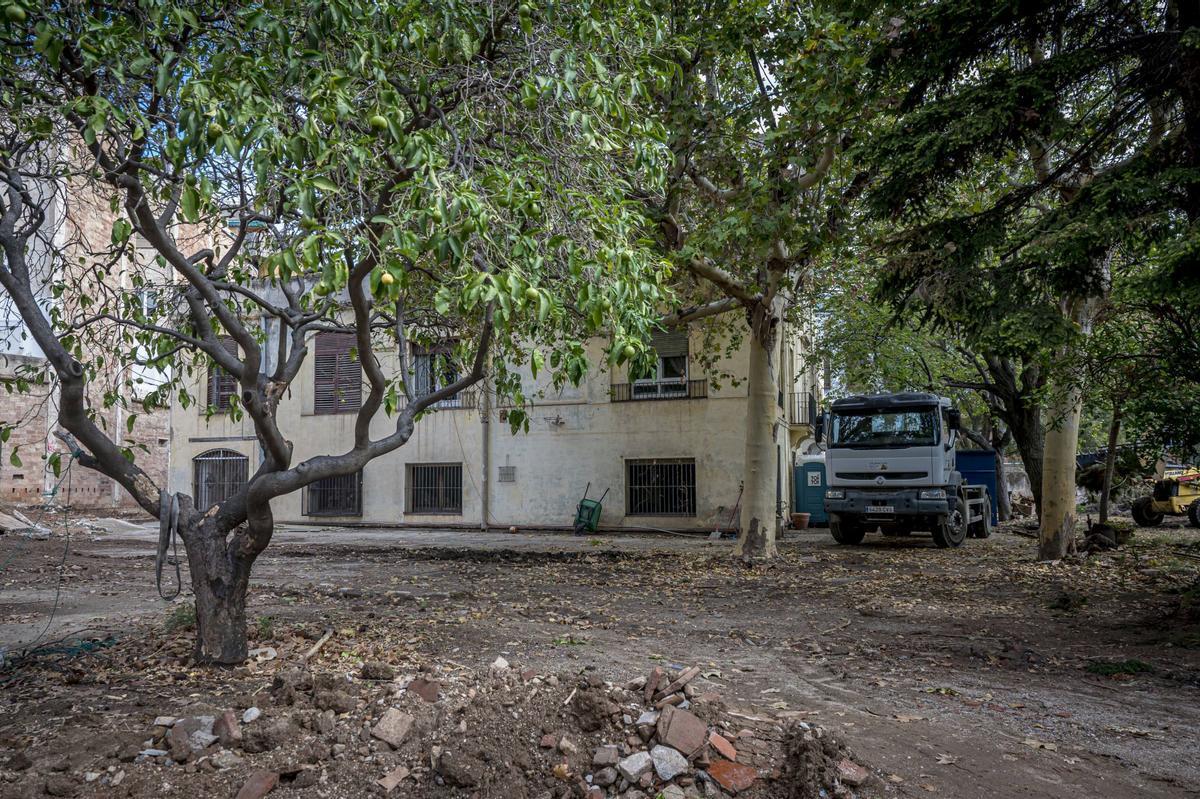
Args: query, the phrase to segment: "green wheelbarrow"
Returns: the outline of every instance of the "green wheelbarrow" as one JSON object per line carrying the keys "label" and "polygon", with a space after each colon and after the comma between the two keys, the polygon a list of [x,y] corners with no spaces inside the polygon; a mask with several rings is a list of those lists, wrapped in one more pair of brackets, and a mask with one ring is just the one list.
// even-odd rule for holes
{"label": "green wheelbarrow", "polygon": [[609,489],[605,489],[599,500],[588,499],[587,495],[590,488],[590,482],[586,486],[583,498],[579,501],[573,527],[574,535],[582,535],[588,532],[593,532],[597,530],[602,511],[602,503],[607,494]]}

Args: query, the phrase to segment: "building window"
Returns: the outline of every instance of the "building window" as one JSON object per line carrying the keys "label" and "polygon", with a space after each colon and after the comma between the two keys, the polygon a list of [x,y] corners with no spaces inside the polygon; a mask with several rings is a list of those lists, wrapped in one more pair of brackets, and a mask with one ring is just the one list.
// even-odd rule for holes
{"label": "building window", "polygon": [[[461,376],[459,369],[452,356],[452,343],[444,343],[432,346],[413,345],[413,374],[414,380],[413,395],[418,398],[424,397],[456,382]],[[464,407],[464,394],[459,392],[439,401],[432,407],[439,408]]]}
{"label": "building window", "polygon": [[696,516],[695,459],[632,459],[626,461],[626,514],[632,516]]}
{"label": "building window", "polygon": [[633,397],[638,398],[653,398],[688,394],[688,334],[686,328],[653,334],[650,343],[657,356],[653,366],[638,370],[631,370],[630,378],[633,384]]}
{"label": "building window", "polygon": [[[238,383],[235,377],[217,363],[213,362],[209,365],[207,380],[207,405],[219,412],[227,412],[231,405],[231,399],[238,393]],[[228,352],[236,357],[238,353],[237,345],[233,338],[225,336],[219,338],[219,342]]]}
{"label": "building window", "polygon": [[406,468],[406,512],[416,514],[441,514],[462,515],[462,463],[452,464],[408,464]]}
{"label": "building window", "polygon": [[314,414],[335,414],[355,412],[361,408],[362,382],[361,366],[355,350],[356,344],[355,333],[318,333],[315,339],[314,371],[315,375]]}
{"label": "building window", "polygon": [[246,486],[248,479],[248,457],[231,450],[219,449],[206,452],[193,459],[193,495],[197,509],[202,511],[235,495]]}
{"label": "building window", "polygon": [[309,516],[362,516],[362,471],[353,474],[324,478],[309,485],[305,488],[303,514]]}

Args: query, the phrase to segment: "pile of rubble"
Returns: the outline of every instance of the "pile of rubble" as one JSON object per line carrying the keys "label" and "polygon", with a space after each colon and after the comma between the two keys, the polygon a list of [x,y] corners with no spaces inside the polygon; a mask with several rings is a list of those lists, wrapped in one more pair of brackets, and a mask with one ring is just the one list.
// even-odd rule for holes
{"label": "pile of rubble", "polygon": [[39,540],[46,540],[50,533],[49,529],[43,525],[34,522],[15,508],[0,507],[0,535],[11,533],[24,535]]}
{"label": "pile of rubble", "polygon": [[128,728],[95,737],[104,746],[79,748],[78,757],[58,764],[62,742],[10,758],[0,775],[0,796],[169,796],[163,785],[186,786],[191,795],[224,795],[258,799],[279,788],[293,795],[354,795],[386,797],[464,797],[520,799],[724,799],[854,797],[875,779],[823,730],[784,712],[763,716],[729,707],[698,668],[654,668],[648,676],[617,685],[592,674],[544,674],[516,668],[499,657],[483,675],[459,666],[421,667],[406,675],[387,663],[369,662],[352,673],[317,673],[271,662],[272,683],[234,701],[234,708],[195,703],[144,722],[143,733]]}
{"label": "pile of rubble", "polygon": [[[625,799],[715,797],[743,794],[761,786],[766,795],[853,797],[852,788],[868,784],[872,775],[844,754],[839,745],[806,722],[796,722],[784,730],[776,720],[723,711],[719,695],[699,691],[694,684],[702,669],[695,666],[672,671],[659,667],[617,689],[592,677],[573,691],[578,720],[585,731],[601,715],[596,706],[610,716],[611,728],[625,733],[624,738],[595,748],[588,762],[573,756],[578,747],[565,735],[546,734],[540,742],[543,748],[556,749],[563,755],[555,771],[566,782],[576,778],[573,794],[591,799],[618,797]],[[780,762],[777,743],[791,741],[787,757]],[[790,784],[798,790],[780,792],[774,788]],[[797,778],[807,784],[801,790]]]}

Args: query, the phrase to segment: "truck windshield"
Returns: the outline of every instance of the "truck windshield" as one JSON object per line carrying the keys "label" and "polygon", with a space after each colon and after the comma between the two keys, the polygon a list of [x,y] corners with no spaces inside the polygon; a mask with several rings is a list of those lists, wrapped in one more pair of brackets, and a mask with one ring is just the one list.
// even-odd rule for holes
{"label": "truck windshield", "polygon": [[934,409],[917,408],[899,411],[836,412],[833,416],[832,431],[832,445],[859,448],[918,446],[930,446],[937,443],[937,416]]}

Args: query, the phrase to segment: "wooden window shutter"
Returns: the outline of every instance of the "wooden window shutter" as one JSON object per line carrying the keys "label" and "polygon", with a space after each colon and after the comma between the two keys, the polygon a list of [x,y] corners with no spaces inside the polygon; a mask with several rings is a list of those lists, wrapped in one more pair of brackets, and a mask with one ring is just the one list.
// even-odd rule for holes
{"label": "wooden window shutter", "polygon": [[314,410],[315,414],[332,414],[354,412],[361,408],[362,377],[361,366],[355,351],[356,341],[354,333],[336,333],[326,332],[317,334],[315,341],[314,371],[315,377]]}
{"label": "wooden window shutter", "polygon": [[[238,391],[237,379],[221,366],[214,362],[209,364],[207,390],[207,399],[208,405],[220,411],[228,410],[230,406],[230,400]],[[237,344],[232,337],[223,336],[218,339],[227,351],[236,356],[238,352]]]}
{"label": "wooden window shutter", "polygon": [[651,334],[651,345],[660,358],[668,358],[688,355],[688,332],[686,328],[680,328]]}

